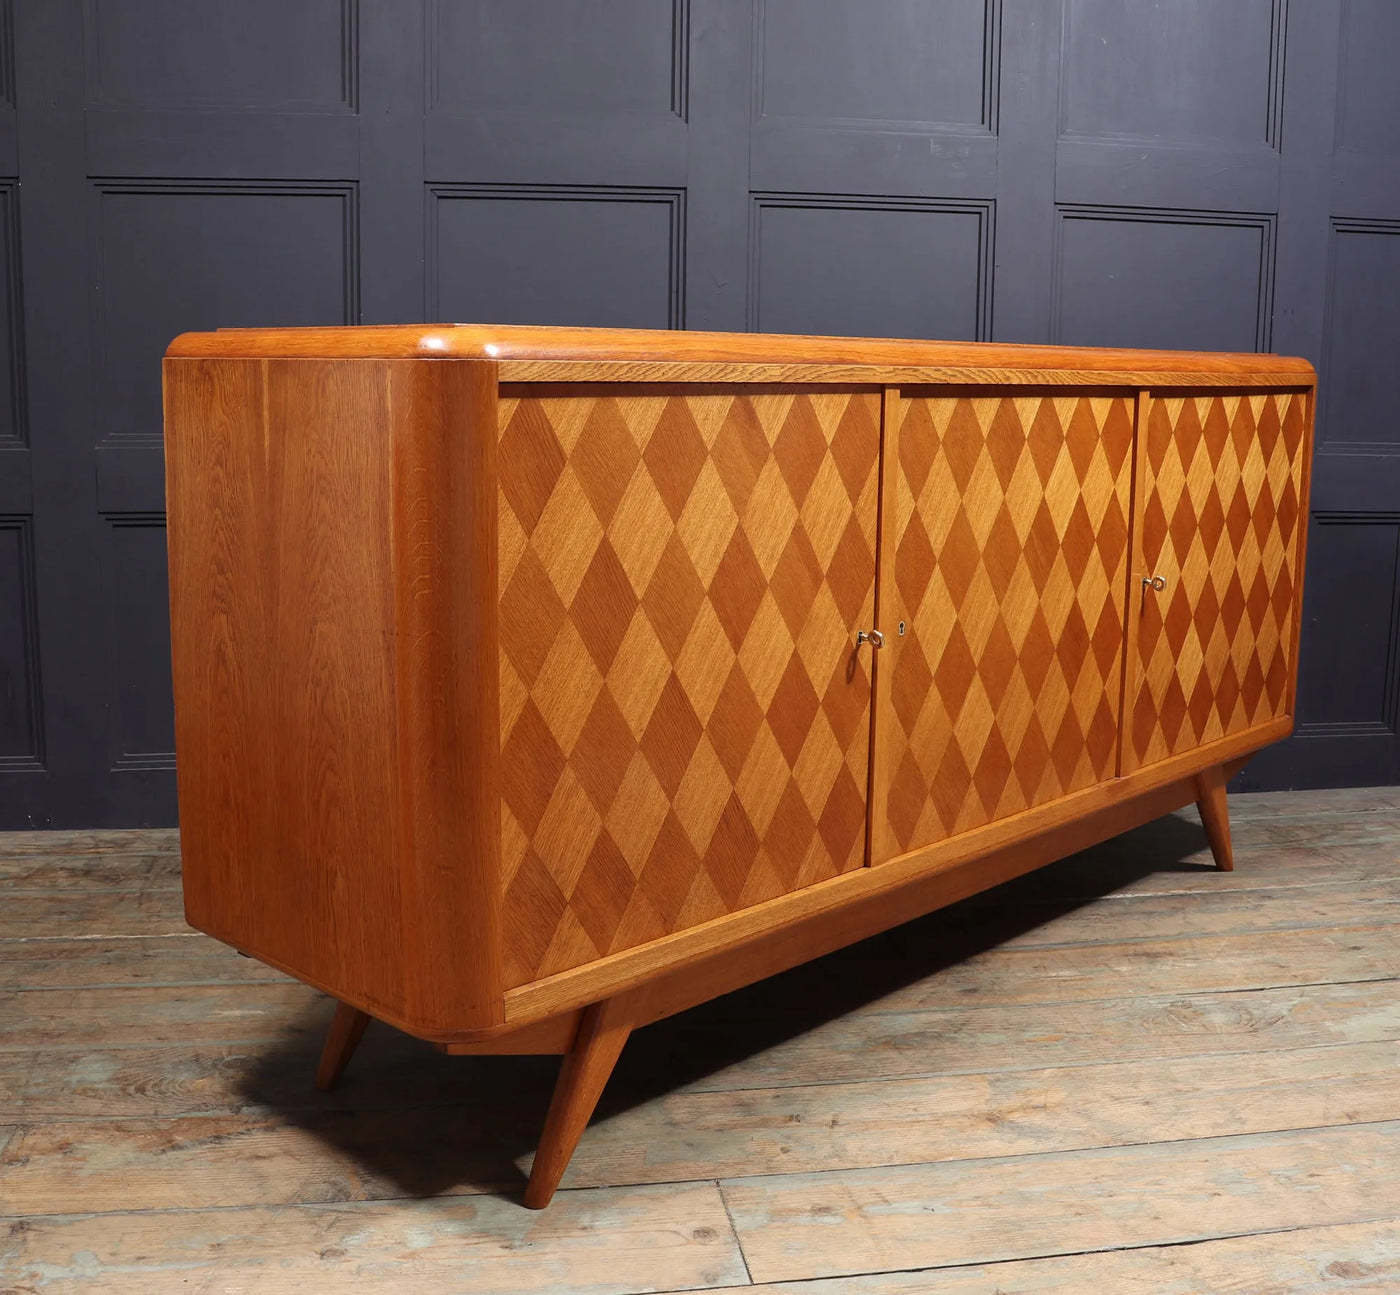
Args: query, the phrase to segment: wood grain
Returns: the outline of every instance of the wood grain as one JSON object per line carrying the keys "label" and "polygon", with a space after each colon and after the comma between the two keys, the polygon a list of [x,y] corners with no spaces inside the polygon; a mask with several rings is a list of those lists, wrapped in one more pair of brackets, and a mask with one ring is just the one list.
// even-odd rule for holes
{"label": "wood grain", "polygon": [[[1212,755],[1222,762],[1284,734],[1291,725],[1284,722],[1211,745],[1192,755],[1164,761],[1112,784],[1094,786],[889,861],[876,868],[856,870],[721,919],[608,957],[506,993],[506,1023],[522,1024],[573,1009],[667,973],[680,988],[657,987],[658,1000],[671,997],[688,1005],[704,1000],[698,972],[703,965],[719,969],[714,993],[724,992],[994,885],[1172,810],[1194,799],[1194,779],[1172,780]],[[742,961],[726,956],[743,950]]]}
{"label": "wood grain", "polygon": [[169,985],[141,984],[118,988],[0,990],[0,1051],[25,1051],[64,1045],[71,1047],[120,1047],[135,1043],[183,1045],[252,1041],[272,1041],[293,1031],[319,1033],[328,1023],[331,1005],[324,995],[301,983],[280,978],[270,983],[237,982],[208,985]]}
{"label": "wood grain", "polygon": [[808,383],[841,384],[876,382],[883,384],[978,384],[1027,388],[1138,385],[1149,383],[1168,389],[1236,389],[1243,385],[1253,390],[1294,389],[1309,378],[1292,369],[1268,370],[1246,364],[1236,369],[1166,371],[1143,367],[1124,367],[1088,360],[1082,365],[1031,367],[1003,362],[1005,357],[988,355],[973,363],[898,364],[872,363],[868,365],[779,362],[599,360],[500,360],[501,381],[524,384],[573,382],[616,383],[663,382],[688,383]]}
{"label": "wood grain", "polygon": [[1087,1291],[1129,1292],[1133,1295],[1195,1295],[1207,1291],[1266,1291],[1273,1295],[1386,1295],[1400,1285],[1400,1221],[1385,1221],[1292,1229],[1263,1235],[1217,1239],[1184,1246],[1146,1247],[982,1265],[793,1282],[765,1283],[729,1289],[751,1295],[987,1295],[991,1291],[1014,1291],[1021,1295],[1080,1295]]}
{"label": "wood grain", "polygon": [[[1325,1048],[1343,1044],[1400,1042],[1400,988],[1391,982],[1370,982],[1059,1003],[1053,1009],[1054,1030],[1046,1030],[1047,1012],[1042,1003],[1010,1003],[891,1012],[860,1010],[815,1024],[801,1033],[743,1050],[725,1036],[763,1037],[761,1022],[739,1005],[705,1023],[686,1026],[685,1036],[711,1048],[720,1066],[689,1082],[690,1091],[722,1091],[1008,1071],[1040,1067],[1088,1065],[1104,1061],[1151,1062],[1218,1055]],[[639,1032],[633,1050],[643,1058],[665,1045],[655,1032]]]}
{"label": "wood grain", "polygon": [[[1069,1067],[727,1090],[686,1088],[635,1104],[613,1101],[585,1132],[563,1179],[564,1190],[772,1174],[816,1173],[1006,1156],[1035,1156],[1072,1150],[1394,1120],[1400,1113],[1393,1077],[1400,1041]],[[256,1113],[153,1120],[77,1121],[21,1128],[0,1158],[9,1210],[28,1216],[68,1213],[75,1198],[90,1212],[256,1205],[274,1198],[287,1205],[378,1199],[403,1194],[406,1184],[433,1184],[437,1195],[470,1195],[513,1190],[512,1172],[527,1132],[523,1102],[507,1103],[502,1122],[521,1142],[492,1140],[469,1111],[449,1106],[305,1113],[296,1118]]]}
{"label": "wood grain", "polygon": [[870,721],[870,649],[856,652],[856,631],[872,626],[881,402],[876,391],[825,389],[627,387],[503,389],[500,409],[501,845],[507,987],[530,983],[862,866]]}
{"label": "wood grain", "polygon": [[[634,1035],[550,1212],[530,1217],[515,1204],[556,1062],[541,1057],[453,1058],[377,1024],[337,1092],[317,1095],[307,1083],[331,1003],[288,981],[84,990],[22,988],[0,1000],[0,1080],[1,1284],[57,1290],[276,1287],[285,1272],[303,1293],[410,1272],[418,1289],[753,1289],[712,1176],[766,1204],[736,1218],[756,1281],[793,1294],[941,1289],[1384,1291],[1395,1284],[1395,1049],[1400,1046],[1400,971],[1391,955],[1400,815],[1388,790],[1234,798],[1237,873],[1216,874],[1192,809]],[[179,967],[170,949],[206,950],[189,967],[263,970],[202,937],[7,940],[7,910],[0,908],[0,958],[41,984],[64,978],[50,964],[100,951],[92,970],[139,987],[146,952],[164,975]],[[730,1265],[690,1262],[694,1228],[715,1228],[706,1256],[730,1255]],[[72,898],[68,882],[29,895]],[[507,1216],[561,1226],[521,1231]]]}
{"label": "wood grain", "polygon": [[506,362],[522,360],[703,362],[831,364],[1076,369],[1131,373],[1145,368],[1167,374],[1271,374],[1293,378],[1297,385],[1310,385],[1315,374],[1305,360],[1264,355],[826,337],[773,334],[487,325],[460,325],[407,325],[351,328],[235,329],[183,334],[171,343],[166,356],[294,356],[318,358],[465,358]]}
{"label": "wood grain", "polygon": [[874,864],[1114,778],[1117,770],[1124,617],[1121,595],[1127,566],[1134,433],[1132,400],[1126,393],[1081,390],[1021,397],[993,388],[951,393],[918,387],[902,393],[897,460],[886,465],[886,493],[895,513],[891,599],[884,619],[908,632],[889,636],[883,664],[891,670],[890,708],[880,714],[877,735],[883,780],[872,788],[872,804],[886,852],[871,856]]}
{"label": "wood grain", "polygon": [[[1028,1046],[1042,1037],[1033,1022],[1048,1011],[1067,1012],[1055,1060],[1083,1061],[1124,1021],[1126,1054],[1150,1057],[1247,1050],[1256,1031],[1283,1029],[1281,1047],[1393,1038],[1395,1003],[1388,983],[1369,999],[1364,984],[1399,975],[1393,927],[1277,933],[972,954],[910,985],[897,979],[882,997],[859,1004],[868,1022],[850,1046],[879,1048],[869,1065],[895,1075],[1008,1066],[1018,1037]],[[270,1048],[267,1039],[179,1046],[130,1044],[97,1053],[89,1046],[36,1048],[5,1069],[0,1085],[0,1121],[46,1118],[142,1117],[316,1106],[309,1080],[319,1040],[307,1029]],[[424,1045],[388,1031],[371,1036],[338,1098],[337,1105],[467,1102],[483,1083],[493,1093],[491,1075],[536,1076],[531,1089],[542,1103],[556,1062],[534,1057],[479,1063],[439,1057]],[[1311,1000],[1312,986],[1332,978],[1354,983],[1355,998]],[[711,1041],[699,1034],[700,1057],[723,1055],[724,1035]],[[813,1057],[839,1077],[859,1061]],[[893,978],[871,958],[858,969],[869,980]],[[1212,1001],[1215,994],[1239,993],[1251,986],[1269,996]],[[750,1071],[759,1085],[776,1082],[757,1060]],[[940,1036],[953,1051],[916,1051],[913,1062],[903,1052],[929,1048]],[[996,1011],[983,1036],[978,1011]],[[744,1071],[716,1084],[744,1084]],[[531,1138],[539,1123],[536,1109],[527,1120]],[[1096,1030],[1094,1010],[1102,1004],[1102,1031]],[[900,957],[896,969],[908,977],[908,958]],[[834,993],[820,979],[814,992]],[[965,1059],[955,1051],[967,1035]],[[1323,1024],[1334,1004],[1339,1017]]]}
{"label": "wood grain", "polygon": [[342,1003],[337,1003],[315,1074],[315,1085],[318,1090],[329,1091],[336,1086],[372,1019],[368,1014]]}
{"label": "wood grain", "polygon": [[[493,438],[461,435],[463,426],[494,425],[495,381],[492,366],[281,360],[171,360],[168,372],[167,449],[173,645],[186,904],[192,924],[381,1016],[429,1033],[445,1020],[489,1025],[500,1016],[498,896],[495,867],[495,672],[475,660],[494,639]],[[457,914],[472,913],[473,940],[462,942]]]}
{"label": "wood grain", "polygon": [[168,889],[130,889],[123,891],[90,891],[76,887],[30,894],[6,885],[6,940],[67,940],[76,929],[91,935],[155,937],[190,934],[191,929],[185,921],[180,891]]}
{"label": "wood grain", "polygon": [[[1135,1245],[1176,1244],[1250,1232],[1394,1218],[1400,1213],[1400,1125],[1392,1122],[1341,1129],[1325,1129],[1067,1153],[1029,1163],[1019,1158],[815,1175],[781,1176],[721,1183],[753,1279],[759,1282],[867,1271],[961,1264]],[[1054,1186],[1046,1187],[1046,1171],[1054,1173]]]}
{"label": "wood grain", "polygon": [[163,851],[103,852],[65,854],[27,854],[8,844],[5,835],[0,835],[0,884],[5,885],[7,896],[26,891],[84,889],[100,881],[104,890],[126,888],[150,891],[166,889],[178,891],[182,882],[178,850]]}
{"label": "wood grain", "polygon": [[522,1201],[529,1209],[543,1209],[550,1203],[579,1140],[585,1129],[631,1031],[632,1013],[625,997],[601,1003],[583,1012],[574,1041],[564,1057]]}
{"label": "wood grain", "polygon": [[[1198,798],[1219,859],[1225,857],[1223,783],[1253,751],[1291,732],[1313,371],[1305,361],[1263,356],[677,332],[411,325],[360,329],[229,330],[177,338],[165,362],[171,608],[185,915],[194,926],[344,1003],[324,1073],[337,1068],[366,1014],[457,1052],[557,1050],[608,1001],[627,994],[627,1028],[653,1022],[991,887]],[[119,941],[139,941],[148,974],[211,956],[170,943],[184,934],[169,891],[131,884],[98,911],[52,870],[23,866],[0,984],[120,984]],[[71,967],[44,973],[32,945],[67,946],[75,922],[96,938]],[[1169,596],[1135,610],[1129,557],[1167,572]],[[873,650],[857,650],[857,631],[876,624],[877,578],[885,673],[872,706]],[[1381,900],[1351,909],[1332,937],[1391,921]],[[1177,912],[1122,946],[1141,950],[1181,927]],[[1022,930],[1006,941],[1009,957],[1053,943]],[[203,962],[213,984],[257,978]],[[1230,932],[1257,937],[1246,899]],[[1277,928],[1287,939],[1320,929],[1315,918]]]}
{"label": "wood grain", "polygon": [[882,1000],[880,1010],[904,1011],[973,1000],[984,1003],[1079,1002],[1186,992],[1309,985],[1323,978],[1340,982],[1394,979],[1400,972],[1400,951],[1394,947],[1394,925],[1256,932],[1177,939],[1112,942],[1095,947],[1072,945],[974,954],[935,983],[896,992]]}
{"label": "wood grain", "polygon": [[239,957],[232,949],[193,931],[170,936],[74,937],[36,940],[0,940],[0,990],[124,986],[156,987],[191,984],[241,984],[286,981],[284,973],[255,959]]}
{"label": "wood grain", "polygon": [[0,855],[11,861],[83,855],[109,857],[127,854],[179,853],[179,834],[176,828],[156,829],[124,829],[101,831],[21,831],[0,833]]}
{"label": "wood grain", "polygon": [[1197,775],[1198,798],[1196,803],[1199,816],[1207,836],[1217,869],[1226,872],[1234,871],[1234,861],[1231,840],[1225,775],[1219,767],[1212,767]]}
{"label": "wood grain", "polygon": [[1353,1045],[1285,1056],[1274,1053],[1047,1070],[739,1091],[674,1094],[590,1127],[563,1182],[566,1188],[611,1183],[686,1181],[707,1175],[831,1174],[849,1169],[1045,1154],[1081,1149],[1376,1122],[1400,1118],[1400,1097],[1393,1079],[1400,1043]]}
{"label": "wood grain", "polygon": [[[1297,670],[1295,621],[1306,516],[1300,509],[1308,461],[1308,394],[1237,393],[1193,396],[1153,395],[1138,440],[1135,533],[1140,539],[1138,578],[1139,618],[1125,705],[1125,769],[1136,768],[1291,712],[1292,682]],[[1161,588],[1141,584],[1160,578]]]}
{"label": "wood grain", "polygon": [[477,1291],[531,1293],[552,1289],[614,1292],[713,1287],[745,1280],[744,1265],[714,1184],[634,1189],[564,1195],[546,1216],[522,1210],[516,1202],[488,1197],[183,1212],[179,1232],[159,1213],[15,1221],[0,1238],[0,1272],[8,1282],[54,1295],[74,1295],[96,1288],[119,1295],[188,1290],[191,1280],[207,1281],[216,1268],[219,1284],[274,1295],[303,1295],[309,1289],[379,1293],[388,1287],[461,1290],[465,1274]]}

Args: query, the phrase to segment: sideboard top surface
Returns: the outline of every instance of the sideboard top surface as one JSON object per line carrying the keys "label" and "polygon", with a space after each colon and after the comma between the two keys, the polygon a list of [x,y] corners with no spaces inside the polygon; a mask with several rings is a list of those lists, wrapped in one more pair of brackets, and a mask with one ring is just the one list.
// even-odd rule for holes
{"label": "sideboard top surface", "polygon": [[[1305,359],[1272,355],[1133,350],[1012,344],[799,336],[772,334],[466,324],[227,329],[182,334],[170,344],[169,358],[432,358],[489,360],[505,364],[630,363],[843,366],[933,370],[938,380],[949,381],[948,369],[1023,371],[1081,371],[1093,376],[1121,374],[1128,384],[1149,373],[1154,385],[1171,385],[1200,377],[1256,379],[1311,385],[1315,371]],[[520,373],[502,372],[502,380],[534,376],[524,369]]]}

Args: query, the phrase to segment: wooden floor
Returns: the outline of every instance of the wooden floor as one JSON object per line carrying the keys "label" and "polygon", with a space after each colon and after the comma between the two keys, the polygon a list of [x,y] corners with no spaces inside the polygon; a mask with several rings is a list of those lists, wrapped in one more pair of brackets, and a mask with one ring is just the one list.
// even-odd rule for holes
{"label": "wooden floor", "polygon": [[325,998],[192,932],[182,923],[175,833],[27,834],[0,837],[0,1292],[591,1292],[742,1288],[802,1295],[1007,1292],[1400,1292],[1400,788],[1233,798],[1237,872],[1215,873],[1192,815],[1167,819],[984,896],[634,1035],[553,1206],[532,1214],[517,1203],[557,1061],[532,1058],[447,1058],[376,1023],[336,1093],[315,1094],[310,1079],[331,1006]]}

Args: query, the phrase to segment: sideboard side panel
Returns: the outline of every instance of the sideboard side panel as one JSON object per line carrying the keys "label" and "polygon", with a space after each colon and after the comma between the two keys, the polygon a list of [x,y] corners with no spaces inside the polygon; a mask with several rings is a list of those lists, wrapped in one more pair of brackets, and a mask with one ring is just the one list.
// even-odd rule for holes
{"label": "sideboard side panel", "polygon": [[167,457],[173,660],[186,912],[193,925],[396,1025],[424,1035],[490,1026],[502,1020],[494,781],[498,756],[494,661],[495,365],[478,362],[275,359],[167,360]]}
{"label": "sideboard side panel", "polygon": [[1134,414],[1131,392],[907,388],[899,401],[896,463],[887,463],[884,505],[893,508],[893,577],[881,590],[893,594],[880,617],[887,640],[879,667],[891,669],[889,710],[877,722],[879,786],[873,787],[875,864],[1115,777],[1117,767]]}
{"label": "sideboard side panel", "polygon": [[[1141,537],[1140,561],[1130,610],[1138,622],[1125,718],[1125,769],[1142,767],[1289,715],[1295,676],[1308,444],[1308,391],[1174,393],[1162,390],[1150,398],[1140,445],[1137,527]],[[1143,583],[1160,577],[1161,589]]]}
{"label": "sideboard side panel", "polygon": [[391,1019],[401,1019],[405,991],[402,941],[394,663],[395,613],[390,525],[391,444],[386,365],[380,361],[167,360],[167,480],[176,733],[186,913],[193,926]]}
{"label": "sideboard side panel", "polygon": [[881,392],[873,388],[541,384],[502,388],[499,449],[501,853],[507,986],[525,984],[692,927],[863,866],[869,757],[871,647],[856,649],[855,632],[872,624]]}

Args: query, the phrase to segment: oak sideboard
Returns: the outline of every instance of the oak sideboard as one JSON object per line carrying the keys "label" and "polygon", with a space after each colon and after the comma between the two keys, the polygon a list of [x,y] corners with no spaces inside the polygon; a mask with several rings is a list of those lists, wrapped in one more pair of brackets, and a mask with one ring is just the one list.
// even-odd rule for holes
{"label": "oak sideboard", "polygon": [[1232,867],[1224,783],[1253,751],[1290,733],[1294,709],[1315,379],[1306,361],[1263,356],[670,332],[460,326],[216,331],[177,338],[164,363],[171,614],[185,906],[191,924],[339,1000],[316,1081],[334,1084],[372,1016],[457,1054],[556,1053],[565,1057],[524,1199],[547,1204],[630,1030],[947,904],[1195,800],[1218,866]]}

